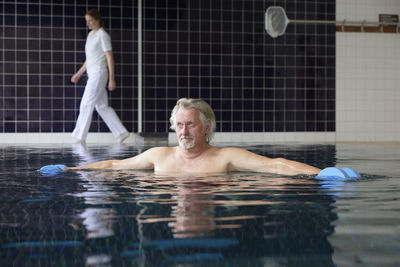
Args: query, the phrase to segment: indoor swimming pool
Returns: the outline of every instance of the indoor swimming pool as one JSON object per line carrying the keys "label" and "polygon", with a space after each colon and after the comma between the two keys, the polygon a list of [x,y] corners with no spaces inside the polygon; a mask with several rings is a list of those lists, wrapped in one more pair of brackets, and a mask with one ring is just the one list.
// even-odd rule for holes
{"label": "indoor swimming pool", "polygon": [[0,147],[1,158],[0,177],[0,266],[245,266],[399,266],[400,236],[400,174],[397,169],[400,165],[400,146],[396,144],[365,144],[281,145],[245,145],[248,150],[271,157],[283,157],[323,168],[330,166],[349,167],[358,171],[363,178],[340,182],[318,180],[308,176],[293,177],[241,172],[205,176],[197,175],[178,176],[158,175],[148,171],[84,171],[63,173],[53,176],[44,176],[35,170],[45,165],[54,164],[79,165],[105,159],[130,157],[147,149],[147,147],[123,146],[62,146],[40,145]]}

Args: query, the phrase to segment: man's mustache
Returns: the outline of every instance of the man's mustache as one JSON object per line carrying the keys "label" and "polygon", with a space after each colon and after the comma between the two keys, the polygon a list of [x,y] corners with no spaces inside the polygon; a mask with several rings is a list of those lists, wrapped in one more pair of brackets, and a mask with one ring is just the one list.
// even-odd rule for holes
{"label": "man's mustache", "polygon": [[180,140],[189,139],[193,139],[193,137],[191,136],[182,136],[181,135]]}

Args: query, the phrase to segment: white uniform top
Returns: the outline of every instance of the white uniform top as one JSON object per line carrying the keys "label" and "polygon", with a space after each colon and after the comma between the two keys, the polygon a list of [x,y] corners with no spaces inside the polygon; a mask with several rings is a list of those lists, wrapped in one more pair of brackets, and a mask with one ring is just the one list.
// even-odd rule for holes
{"label": "white uniform top", "polygon": [[105,53],[107,51],[111,51],[112,49],[111,40],[109,35],[103,28],[99,28],[96,32],[90,31],[87,38],[85,47],[86,61],[86,70],[88,74],[104,71],[107,67],[107,63]]}

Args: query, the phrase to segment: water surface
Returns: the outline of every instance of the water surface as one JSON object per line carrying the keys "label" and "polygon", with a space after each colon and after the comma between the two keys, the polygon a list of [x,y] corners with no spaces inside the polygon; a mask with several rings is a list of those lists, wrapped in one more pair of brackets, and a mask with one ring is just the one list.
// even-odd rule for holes
{"label": "water surface", "polygon": [[125,158],[144,151],[147,147],[119,146],[90,146],[86,148],[79,146],[5,146],[0,148],[1,161],[0,174],[0,266],[85,266],[313,266],[398,266],[400,246],[400,218],[399,214],[400,176],[397,170],[400,160],[399,145],[348,144],[343,145],[280,145],[246,146],[252,151],[272,157],[283,157],[304,162],[321,168],[333,166],[354,168],[362,174],[362,179],[343,182],[323,182],[307,176],[286,177],[268,174],[246,173],[235,173],[204,176],[200,175],[180,176],[157,175],[148,171],[91,171],[69,172],[54,177],[42,177],[36,170],[44,165],[61,163],[71,166],[112,158]]}

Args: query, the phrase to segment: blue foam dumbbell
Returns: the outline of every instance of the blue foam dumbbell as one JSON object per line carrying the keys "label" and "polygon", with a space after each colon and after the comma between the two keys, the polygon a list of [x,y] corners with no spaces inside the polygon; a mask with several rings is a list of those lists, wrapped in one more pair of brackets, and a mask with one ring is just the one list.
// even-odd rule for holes
{"label": "blue foam dumbbell", "polygon": [[64,168],[68,167],[65,165],[59,164],[57,165],[48,165],[44,166],[38,170],[42,175],[47,176],[52,176],[60,173],[63,172],[63,168]]}
{"label": "blue foam dumbbell", "polygon": [[344,180],[349,179],[360,178],[360,174],[356,171],[350,168],[343,168],[329,167],[320,171],[320,173],[315,177],[319,179],[332,180]]}

